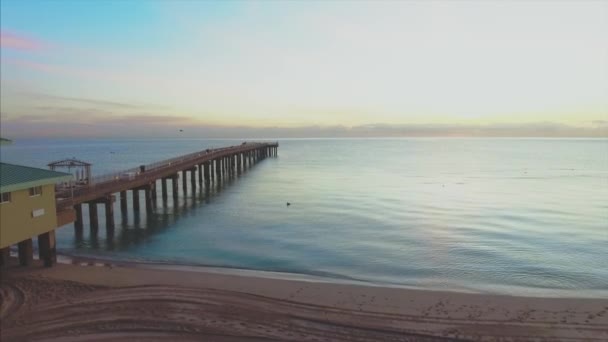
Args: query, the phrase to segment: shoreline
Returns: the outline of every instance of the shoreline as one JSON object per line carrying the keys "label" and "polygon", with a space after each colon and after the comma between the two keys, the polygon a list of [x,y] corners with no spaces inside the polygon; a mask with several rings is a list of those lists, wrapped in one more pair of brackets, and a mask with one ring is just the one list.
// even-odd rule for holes
{"label": "shoreline", "polygon": [[246,337],[254,341],[283,340],[303,341],[313,337],[330,341],[357,340],[365,341],[384,340],[404,341],[421,340],[574,340],[600,341],[608,339],[608,299],[562,298],[541,298],[410,289],[362,284],[349,284],[263,277],[258,275],[230,274],[219,272],[158,269],[126,266],[89,267],[76,265],[58,264],[51,268],[33,266],[29,268],[11,267],[2,271],[2,335],[10,340],[33,339],[44,336],[52,340],[92,340],[142,338],[156,340],[188,339],[195,340],[203,336],[220,341],[239,341]]}
{"label": "shoreline", "polygon": [[[463,286],[454,286],[450,288],[439,288],[432,286],[423,286],[366,280],[339,275],[325,275],[284,271],[242,268],[227,266],[218,266],[190,263],[184,263],[138,260],[124,260],[91,256],[62,254],[58,253],[58,263],[73,265],[90,266],[116,266],[149,269],[155,269],[224,274],[233,275],[242,275],[275,279],[297,280],[319,282],[343,284],[351,284],[369,286],[443,292],[506,296],[536,298],[562,298],[581,299],[608,298],[608,289],[576,289],[542,288],[508,285],[500,287],[505,292],[496,292]],[[578,296],[571,296],[575,292]]]}

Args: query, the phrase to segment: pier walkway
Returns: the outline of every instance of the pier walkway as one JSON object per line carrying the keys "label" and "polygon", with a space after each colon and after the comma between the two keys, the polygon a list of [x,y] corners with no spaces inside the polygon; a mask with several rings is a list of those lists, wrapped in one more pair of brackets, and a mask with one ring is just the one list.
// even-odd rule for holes
{"label": "pier walkway", "polygon": [[[163,201],[167,201],[169,184],[174,199],[178,199],[180,172],[182,184],[182,191],[185,195],[188,190],[188,177],[190,182],[190,191],[195,192],[196,188],[209,187],[212,183],[220,184],[224,178],[239,174],[269,156],[276,156],[278,152],[278,143],[245,142],[240,145],[221,148],[208,149],[201,151],[180,156],[131,169],[95,177],[89,180],[87,185],[59,188],[56,194],[56,202],[58,222],[58,227],[74,221],[76,233],[82,232],[83,224],[82,205],[87,203],[91,230],[96,230],[98,226],[97,204],[105,205],[105,215],[106,229],[110,231],[114,229],[114,213],[113,204],[116,198],[115,193],[120,193],[120,206],[122,214],[126,216],[129,209],[127,201],[127,191],[131,191],[132,209],[135,213],[140,211],[140,191],[144,195],[143,200],[147,213],[152,211],[159,191]],[[160,180],[161,187],[157,192],[157,185]]]}

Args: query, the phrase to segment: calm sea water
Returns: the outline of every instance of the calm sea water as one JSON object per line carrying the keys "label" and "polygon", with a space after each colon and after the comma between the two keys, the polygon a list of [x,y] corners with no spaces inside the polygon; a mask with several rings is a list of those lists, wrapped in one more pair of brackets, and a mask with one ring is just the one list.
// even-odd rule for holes
{"label": "calm sea water", "polygon": [[[83,237],[77,239],[70,224],[58,231],[58,250],[65,254],[125,260],[213,266],[297,273],[430,289],[555,296],[608,296],[608,139],[322,139],[280,140],[279,157],[267,159],[221,187],[182,196],[174,204],[170,197],[166,206],[159,201],[155,212],[138,218],[131,215],[123,220],[116,202],[116,234],[108,240],[102,221],[98,236],[91,236],[87,226]],[[43,167],[52,160],[74,157],[93,163],[93,174],[123,169],[211,147],[237,144],[241,141],[199,140],[29,140],[1,147],[2,161]]]}

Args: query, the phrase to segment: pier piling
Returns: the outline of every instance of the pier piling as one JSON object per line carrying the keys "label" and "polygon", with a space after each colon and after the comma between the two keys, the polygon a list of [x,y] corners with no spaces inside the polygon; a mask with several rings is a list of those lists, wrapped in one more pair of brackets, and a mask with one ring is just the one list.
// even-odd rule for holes
{"label": "pier piling", "polygon": [[140,202],[139,193],[138,189],[132,189],[131,192],[132,192],[133,210],[135,212],[139,212],[140,210]]}
{"label": "pier piling", "polygon": [[124,220],[127,216],[128,208],[127,198],[127,194],[126,191],[120,191],[120,199],[121,215]]}
{"label": "pier piling", "polygon": [[78,234],[78,233],[82,233],[83,228],[83,224],[82,205],[77,203],[74,207],[76,214],[76,219],[74,223],[75,232]]}
{"label": "pier piling", "polygon": [[97,202],[89,202],[89,214],[90,226],[91,234],[96,235],[99,226],[98,217]]}
{"label": "pier piling", "polygon": [[106,228],[108,231],[111,230],[113,231],[115,227],[114,216],[113,200],[113,196],[111,195],[107,195],[109,196],[105,199],[103,201],[105,208]]}
{"label": "pier piling", "polygon": [[33,260],[33,243],[31,237],[30,239],[24,240],[18,243],[18,254],[19,262],[21,266],[27,266],[32,264]]}
{"label": "pier piling", "polygon": [[8,266],[10,258],[10,247],[7,246],[7,247],[0,249],[0,267],[3,267]]}
{"label": "pier piling", "polygon": [[56,254],[56,244],[55,231],[53,230],[46,233],[38,235],[39,260],[42,260],[45,267],[50,267],[57,261]]}
{"label": "pier piling", "polygon": [[161,178],[161,185],[162,199],[164,203],[166,203],[168,198],[167,184],[168,178]]}
{"label": "pier piling", "polygon": [[193,168],[189,170],[190,172],[191,194],[192,192],[193,196],[196,192],[196,168]]}
{"label": "pier piling", "polygon": [[172,185],[172,194],[174,202],[174,203],[177,201],[178,197],[178,174],[176,173],[171,177]]}

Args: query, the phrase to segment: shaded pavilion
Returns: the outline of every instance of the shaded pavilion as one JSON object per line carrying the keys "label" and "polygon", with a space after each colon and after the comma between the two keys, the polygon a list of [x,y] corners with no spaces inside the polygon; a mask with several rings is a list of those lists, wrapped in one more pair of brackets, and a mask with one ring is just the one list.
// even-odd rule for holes
{"label": "shaded pavilion", "polygon": [[52,162],[48,164],[49,169],[53,171],[58,169],[67,170],[67,172],[73,175],[75,180],[77,184],[82,185],[88,185],[91,179],[91,168],[92,164],[73,158],[71,159],[66,159]]}

